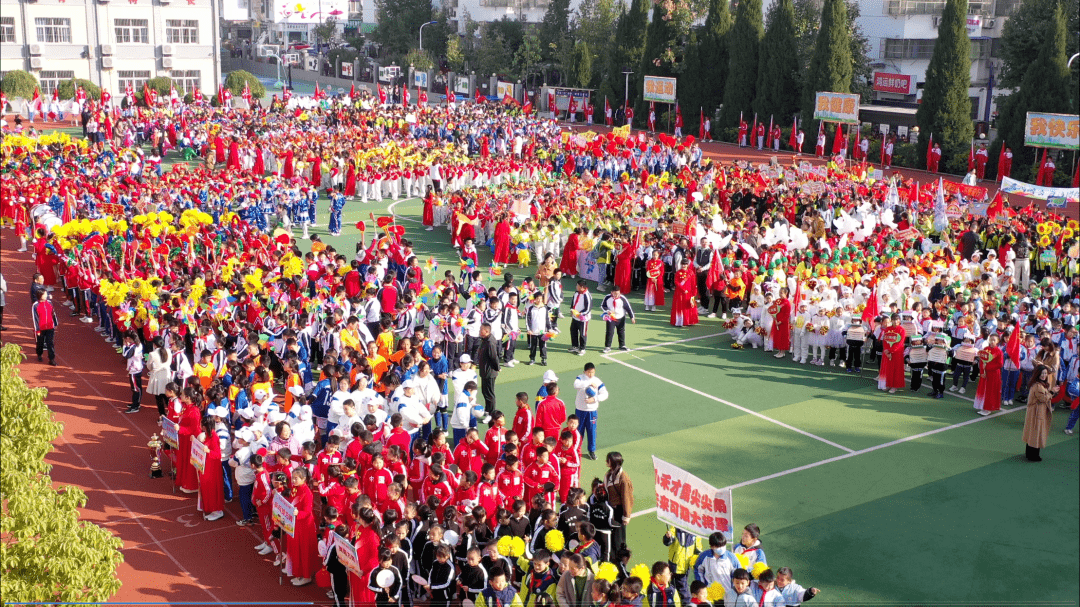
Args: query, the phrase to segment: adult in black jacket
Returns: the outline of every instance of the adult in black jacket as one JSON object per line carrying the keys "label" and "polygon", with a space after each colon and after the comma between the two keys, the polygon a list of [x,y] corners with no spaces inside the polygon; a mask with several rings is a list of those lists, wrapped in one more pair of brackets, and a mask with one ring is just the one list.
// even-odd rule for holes
{"label": "adult in black jacket", "polygon": [[498,343],[492,335],[490,323],[483,323],[480,328],[478,352],[477,356],[478,374],[481,379],[481,390],[485,403],[485,412],[490,415],[495,409],[496,403],[495,384],[500,369],[498,348]]}

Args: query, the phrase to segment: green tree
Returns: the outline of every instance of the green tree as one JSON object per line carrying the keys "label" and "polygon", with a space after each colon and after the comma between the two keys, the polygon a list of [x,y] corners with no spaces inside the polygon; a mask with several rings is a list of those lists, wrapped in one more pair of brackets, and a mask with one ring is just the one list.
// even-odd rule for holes
{"label": "green tree", "polygon": [[328,43],[334,39],[338,32],[338,22],[334,17],[330,17],[313,29],[316,39],[321,43]]}
{"label": "green tree", "polygon": [[574,20],[575,38],[585,43],[591,54],[591,71],[590,84],[599,84],[607,78],[608,72],[611,68],[609,59],[615,42],[615,28],[619,13],[619,6],[615,0],[583,0],[578,7]]}
{"label": "green tree", "polygon": [[734,26],[727,37],[730,58],[729,69],[724,87],[723,106],[718,123],[720,127],[736,125],[741,112],[750,110],[756,95],[755,91],[761,41],[763,36],[762,0],[744,0],[738,3]]}
{"label": "green tree", "polygon": [[[974,134],[968,90],[970,85],[971,43],[966,31],[968,0],[946,0],[938,31],[938,38],[927,69],[922,99],[916,114],[916,120],[920,128],[919,139],[919,149],[925,152],[932,134],[934,141],[941,144],[942,154],[942,166],[952,172],[962,173],[966,171],[970,142]],[[921,164],[925,165],[925,154],[920,156]]]}
{"label": "green tree", "polygon": [[[673,75],[673,66],[676,62],[675,49],[677,45],[675,29],[670,20],[665,18],[665,9],[662,4],[654,4],[650,21],[647,29],[645,46],[636,78],[643,84],[645,75],[669,77]],[[643,96],[638,98],[635,108],[635,116],[645,117],[648,113],[649,104]],[[663,108],[657,110],[658,121]]]}
{"label": "green tree", "polygon": [[[403,56],[411,48],[419,45],[419,26],[434,20],[433,8],[430,0],[375,0],[378,27],[371,37],[382,46],[391,55]],[[434,33],[429,31],[433,26],[429,26],[424,32],[430,36]],[[431,40],[438,39],[436,34]]]}
{"label": "green tree", "polygon": [[251,93],[253,99],[260,99],[266,96],[266,89],[259,79],[249,72],[242,70],[236,70],[228,74],[225,80],[225,85],[231,92],[235,98],[239,98],[243,91],[246,82],[249,86]]}
{"label": "green tree", "polygon": [[465,56],[459,36],[456,34],[452,34],[447,38],[446,45],[446,60],[450,70],[459,73],[464,70]]}
{"label": "green tree", "polygon": [[[1041,155],[1037,149],[1022,145],[1027,112],[1068,113],[1071,106],[1071,99],[1077,94],[1070,84],[1070,74],[1067,66],[1066,35],[1067,22],[1063,7],[1060,3],[1041,27],[1041,44],[1034,62],[1029,65],[1027,73],[1017,91],[1004,100],[1001,112],[999,138],[1014,151],[1013,166],[1022,170],[1033,165]],[[1067,170],[1063,175],[1068,176]]]}
{"label": "green tree", "polygon": [[846,0],[846,9],[848,20],[848,27],[850,34],[852,69],[851,93],[858,93],[863,101],[870,101],[872,93],[873,66],[869,56],[870,48],[869,39],[859,24],[861,9],[858,0]]}
{"label": "green tree", "polygon": [[410,49],[403,61],[405,65],[410,65],[414,67],[417,72],[426,72],[433,68],[435,64],[427,50]]}
{"label": "green tree", "polygon": [[529,77],[541,61],[541,44],[538,36],[532,33],[527,33],[514,56],[514,65],[518,75],[527,86]]}
{"label": "green tree", "polygon": [[817,132],[817,123],[812,119],[816,93],[825,91],[844,93],[850,93],[853,70],[850,49],[850,30],[844,0],[825,0],[822,10],[821,24],[816,38],[814,50],[809,66],[808,76],[804,82],[801,122],[805,125],[805,132]]}
{"label": "green tree", "polygon": [[765,32],[762,40],[754,109],[762,118],[773,114],[781,123],[785,123],[797,110],[801,92],[800,88],[799,65],[795,32],[795,14],[793,0],[780,0],[769,7]]}
{"label": "green tree", "polygon": [[89,98],[95,100],[100,99],[101,93],[101,88],[93,82],[83,79],[76,79],[75,81],[69,80],[62,82],[58,85],[58,97],[61,99],[70,99],[75,97],[76,89],[76,85],[81,86],[84,90]]}
{"label": "green tree", "polygon": [[584,41],[579,41],[574,46],[571,70],[570,83],[581,88],[587,88],[592,78],[592,56],[587,43]]}
{"label": "green tree", "polygon": [[[162,97],[168,97],[171,93],[172,82],[171,78],[163,76],[148,79],[146,82],[146,86],[156,92],[159,99]],[[138,93],[142,92],[140,89]]]}
{"label": "green tree", "polygon": [[508,50],[506,42],[490,23],[483,26],[483,33],[477,53],[475,69],[478,78],[486,77],[493,73],[505,72],[511,61],[512,56]]}
{"label": "green tree", "polygon": [[[1028,67],[1038,59],[1043,42],[1044,24],[1053,19],[1057,5],[1062,5],[1067,19],[1066,31],[1075,33],[1080,30],[1080,0],[1023,0],[1004,24],[999,53],[1002,60],[1001,72],[996,85],[1005,88],[1017,88],[1021,86],[1028,72]],[[1080,42],[1076,35],[1066,37],[1066,55],[1071,56],[1077,52]]]}
{"label": "green tree", "polygon": [[570,0],[552,0],[549,4],[541,21],[538,34],[541,44],[543,59],[550,61],[557,61],[562,53],[565,53],[570,33]]}
{"label": "green tree", "polygon": [[706,19],[703,27],[690,33],[682,73],[687,76],[679,80],[679,96],[685,103],[684,119],[686,124],[685,132],[697,132],[701,111],[711,117],[721,102],[730,60],[727,37],[732,25],[732,18],[727,0],[710,0]]}
{"label": "green tree", "polygon": [[633,0],[628,10],[622,11],[615,27],[615,38],[608,69],[608,78],[609,86],[617,100],[613,103],[613,107],[620,105],[624,97],[629,98],[632,102],[637,98],[638,92],[637,80],[633,78],[629,79],[630,91],[626,91],[626,77],[623,70],[638,71],[643,56],[648,18],[648,0]]}
{"label": "green tree", "polygon": [[17,97],[28,99],[32,98],[35,89],[39,87],[39,82],[35,76],[23,70],[13,70],[5,74],[0,85],[0,89],[9,99]]}
{"label": "green tree", "polygon": [[85,493],[77,487],[54,487],[50,476],[51,466],[45,460],[63,429],[44,402],[47,391],[42,388],[31,389],[20,376],[18,366],[25,357],[17,345],[9,344],[0,349],[0,489],[4,505],[0,512],[0,591],[5,603],[28,602],[104,602],[114,595],[121,585],[115,570],[123,560],[121,540],[102,527],[79,519],[79,510],[88,502]]}

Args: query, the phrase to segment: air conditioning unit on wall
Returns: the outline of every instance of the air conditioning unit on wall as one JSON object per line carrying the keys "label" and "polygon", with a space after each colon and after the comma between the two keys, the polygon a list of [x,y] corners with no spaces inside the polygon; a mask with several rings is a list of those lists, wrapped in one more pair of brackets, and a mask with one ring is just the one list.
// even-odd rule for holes
{"label": "air conditioning unit on wall", "polygon": [[100,55],[114,55],[113,45],[109,44],[102,44],[100,47]]}
{"label": "air conditioning unit on wall", "polygon": [[36,69],[40,70],[43,65],[43,60],[39,57],[32,57],[30,60],[30,65],[32,69]]}
{"label": "air conditioning unit on wall", "polygon": [[164,44],[161,46],[162,54],[165,55],[174,55],[174,49],[172,44]]}
{"label": "air conditioning unit on wall", "polygon": [[996,19],[987,19],[983,21],[982,26],[983,29],[993,29],[996,25]]}
{"label": "air conditioning unit on wall", "polygon": [[170,57],[166,57],[162,59],[162,67],[165,69],[173,69],[173,59]]}
{"label": "air conditioning unit on wall", "polygon": [[941,20],[941,16],[940,16],[934,15],[936,16],[932,16],[932,24],[935,29],[939,27]]}
{"label": "air conditioning unit on wall", "polygon": [[101,61],[103,69],[112,69],[114,66],[114,59],[111,57],[102,57]]}
{"label": "air conditioning unit on wall", "polygon": [[42,44],[29,44],[29,53],[32,55],[42,55]]}

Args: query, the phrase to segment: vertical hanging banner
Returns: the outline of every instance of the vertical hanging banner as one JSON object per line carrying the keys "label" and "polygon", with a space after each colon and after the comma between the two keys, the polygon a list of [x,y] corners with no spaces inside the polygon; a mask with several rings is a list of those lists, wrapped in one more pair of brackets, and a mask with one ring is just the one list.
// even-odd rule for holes
{"label": "vertical hanging banner", "polygon": [[656,507],[658,519],[679,529],[705,538],[715,532],[722,532],[728,540],[732,540],[732,501],[730,489],[717,489],[695,476],[671,464],[653,456],[655,475]]}
{"label": "vertical hanging banner", "polygon": [[824,121],[848,124],[859,124],[859,109],[860,99],[859,95],[828,92],[816,92],[814,119]]}
{"label": "vertical hanging banner", "polygon": [[675,103],[676,97],[676,78],[670,77],[644,76],[644,100],[648,102]]}
{"label": "vertical hanging banner", "polygon": [[1080,116],[1074,115],[1028,112],[1026,118],[1024,143],[1026,146],[1074,150],[1080,149]]}

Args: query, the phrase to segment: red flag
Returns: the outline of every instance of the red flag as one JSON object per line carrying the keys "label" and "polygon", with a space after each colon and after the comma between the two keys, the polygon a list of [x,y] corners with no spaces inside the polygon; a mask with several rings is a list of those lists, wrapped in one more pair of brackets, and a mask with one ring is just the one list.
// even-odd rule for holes
{"label": "red flag", "polygon": [[156,103],[156,96],[154,90],[144,83],[144,101],[148,107],[153,107]]}
{"label": "red flag", "polygon": [[377,92],[379,99],[379,103],[382,105],[386,104],[387,100],[387,95],[384,89],[382,88],[381,83],[377,85]]}
{"label": "red flag", "polygon": [[933,136],[931,132],[929,139],[928,145],[926,149],[926,166],[928,170],[933,166]]}
{"label": "red flag", "polygon": [[1072,182],[1072,188],[1080,187],[1080,164],[1079,162],[1074,170],[1074,176]]}
{"label": "red flag", "polygon": [[446,96],[447,98],[447,102],[448,104],[452,104],[456,102],[456,96],[455,92],[451,89],[448,89]]}
{"label": "red flag", "polygon": [[797,119],[793,119],[793,124],[791,132],[789,139],[789,145],[793,150],[797,149],[798,145],[797,128]]}
{"label": "red flag", "polygon": [[1005,152],[1007,148],[1003,140],[999,153],[999,157],[997,167],[997,181],[1000,182],[1002,177],[1007,177],[1010,171],[1008,169],[1007,164],[1009,160],[1006,156]]}
{"label": "red flag", "polygon": [[843,143],[842,124],[837,124],[836,131],[834,135],[834,140],[832,148],[832,154],[839,154],[841,149],[843,149]]}
{"label": "red flag", "polygon": [[402,96],[403,102],[403,106],[407,108],[410,104],[410,96],[408,87],[403,87],[402,93],[403,97]]}
{"label": "red flag", "polygon": [[57,102],[59,101],[58,94],[58,87],[53,90],[52,100],[53,102]]}
{"label": "red flag", "polygon": [[969,151],[968,166],[967,170],[970,172],[975,170],[975,152],[973,140],[972,139]]}
{"label": "red flag", "polygon": [[320,100],[326,97],[326,95],[321,89],[317,81],[315,82],[314,98],[316,100]]}
{"label": "red flag", "polygon": [[554,92],[549,91],[548,96],[548,101],[549,111],[553,113],[557,111],[557,106],[556,97]]}
{"label": "red flag", "polygon": [[[1040,186],[1044,185],[1044,175],[1048,156],[1047,155],[1047,148],[1044,148],[1044,152],[1042,160],[1037,171],[1036,181],[1036,185]],[[1052,185],[1048,183],[1047,185]]]}
{"label": "red flag", "polygon": [[676,110],[675,125],[677,128],[681,128],[683,125],[683,120],[680,106],[678,102],[676,104],[675,112]]}
{"label": "red flag", "polygon": [[1002,193],[1001,194],[1000,189],[987,209],[987,219],[992,220],[1004,210]]}
{"label": "red flag", "polygon": [[1019,320],[1014,322],[1013,330],[1009,337],[1006,347],[1006,353],[1009,358],[1019,369],[1020,365],[1020,350],[1021,344],[1020,335],[1021,333]]}
{"label": "red flag", "polygon": [[531,100],[527,100],[522,107],[523,114],[528,115],[532,114],[533,109],[533,105]]}
{"label": "red flag", "polygon": [[350,85],[350,91],[349,95],[350,99],[355,100],[356,96],[355,88],[355,84]]}
{"label": "red flag", "polygon": [[917,206],[919,199],[919,188],[917,180],[908,191],[908,204],[909,208],[913,209]]}
{"label": "red flag", "polygon": [[699,107],[699,141],[705,141],[705,123],[703,111],[703,107]]}
{"label": "red flag", "polygon": [[750,147],[756,147],[756,140],[757,115],[755,111],[753,122],[749,131],[749,140]]}
{"label": "red flag", "polygon": [[765,146],[771,149],[772,145],[773,125],[773,115],[770,115],[770,123],[767,131],[765,137]]}
{"label": "red flag", "polygon": [[861,317],[864,323],[868,326],[870,331],[874,331],[874,326],[875,320],[879,313],[879,308],[877,291],[875,285],[870,294]]}
{"label": "red flag", "polygon": [[42,99],[39,88],[35,87],[30,106],[32,111],[37,112],[41,112],[42,108]]}
{"label": "red flag", "polygon": [[479,103],[485,101],[486,101],[486,99],[481,93],[479,88],[475,88],[475,102]]}

